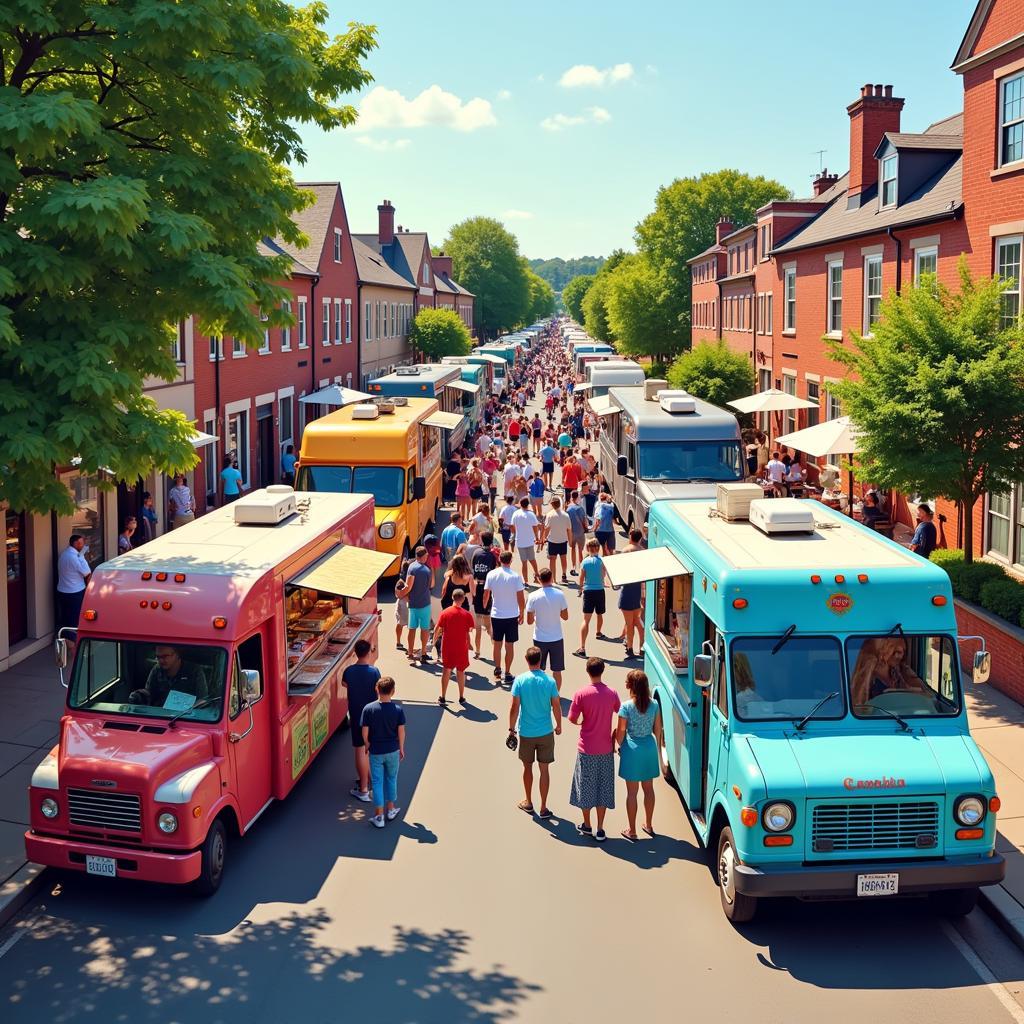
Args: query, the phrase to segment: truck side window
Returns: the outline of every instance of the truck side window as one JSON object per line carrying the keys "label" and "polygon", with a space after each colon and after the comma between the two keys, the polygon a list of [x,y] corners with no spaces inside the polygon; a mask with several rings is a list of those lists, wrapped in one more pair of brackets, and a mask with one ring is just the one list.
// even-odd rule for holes
{"label": "truck side window", "polygon": [[410,466],[407,471],[407,503],[411,503],[414,499],[415,466]]}
{"label": "truck side window", "polygon": [[637,448],[636,444],[632,442],[627,442],[625,448],[625,452],[627,459],[628,475],[635,478],[637,470],[637,462],[636,458]]}
{"label": "truck side window", "polygon": [[[254,703],[262,697],[265,681],[262,647],[262,637],[260,633],[256,633],[240,644],[237,650],[229,706],[230,717],[234,718],[239,714],[244,699]],[[248,688],[241,670],[254,670],[259,672],[259,683],[257,689]]]}
{"label": "truck side window", "polygon": [[728,718],[728,704],[725,657],[725,644],[722,638],[718,636],[717,644],[716,683],[715,703],[724,718]]}

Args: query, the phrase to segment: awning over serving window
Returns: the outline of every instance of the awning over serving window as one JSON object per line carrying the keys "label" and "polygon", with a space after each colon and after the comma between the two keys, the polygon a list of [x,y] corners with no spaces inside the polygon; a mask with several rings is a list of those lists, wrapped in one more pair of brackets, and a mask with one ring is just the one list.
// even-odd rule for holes
{"label": "awning over serving window", "polygon": [[480,385],[474,383],[461,380],[455,380],[443,385],[447,388],[452,388],[467,393],[476,394],[480,389]]}
{"label": "awning over serving window", "polygon": [[622,585],[690,574],[690,570],[686,568],[670,548],[662,546],[633,552],[625,552],[606,557],[603,561],[609,579],[614,586]]}
{"label": "awning over serving window", "polygon": [[583,382],[574,385],[573,393],[581,392],[590,390],[594,386],[592,382]]}
{"label": "awning over serving window", "polygon": [[303,586],[339,596],[360,600],[389,568],[394,560],[393,555],[350,545],[345,545],[330,552],[289,582],[293,585]]}
{"label": "awning over serving window", "polygon": [[612,413],[620,410],[609,395],[588,398],[589,409],[600,416],[608,415]]}
{"label": "awning over serving window", "polygon": [[438,427],[444,430],[453,430],[459,427],[465,417],[459,414],[438,411],[433,413],[422,421],[424,425],[429,426]]}

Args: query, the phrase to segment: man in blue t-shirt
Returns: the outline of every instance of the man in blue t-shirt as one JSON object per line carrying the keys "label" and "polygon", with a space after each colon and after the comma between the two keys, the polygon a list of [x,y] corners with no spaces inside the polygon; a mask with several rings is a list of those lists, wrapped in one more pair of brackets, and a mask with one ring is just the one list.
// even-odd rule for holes
{"label": "man in blue t-shirt", "polygon": [[363,708],[376,699],[375,685],[381,674],[370,661],[372,653],[371,643],[364,639],[359,639],[353,644],[357,661],[345,668],[340,682],[347,692],[350,729],[357,775],[356,785],[349,789],[350,794],[363,802],[369,802],[371,798],[369,791],[369,762],[360,724]]}
{"label": "man in blue t-shirt", "polygon": [[542,474],[545,487],[550,490],[553,488],[553,474],[555,466],[555,460],[558,454],[555,448],[547,441],[540,450],[539,454],[542,464]]}
{"label": "man in blue t-shirt", "polygon": [[937,532],[933,521],[933,512],[929,505],[922,503],[917,507],[917,525],[910,544],[910,550],[929,560],[931,552],[937,547]]}
{"label": "man in blue t-shirt", "polygon": [[222,469],[220,474],[222,497],[222,505],[232,502],[240,496],[244,489],[242,475],[230,456],[225,456]]}
{"label": "man in blue t-shirt", "polygon": [[397,584],[395,590],[396,599],[407,598],[409,611],[408,626],[407,656],[410,662],[416,662],[416,632],[419,630],[421,645],[420,663],[429,662],[428,644],[431,621],[431,594],[434,584],[434,572],[427,563],[427,548],[421,545],[415,549],[415,561],[410,564],[406,577]]}
{"label": "man in blue t-shirt", "polygon": [[583,621],[580,632],[580,647],[573,653],[577,656],[586,657],[586,643],[592,616],[596,614],[596,638],[602,640],[610,639],[603,634],[603,619],[606,609],[606,598],[604,586],[604,564],[600,554],[600,546],[596,537],[588,540],[586,545],[587,555],[581,563],[578,590],[583,599]]}
{"label": "man in blue t-shirt", "polygon": [[452,513],[449,524],[442,532],[440,540],[442,549],[442,558],[447,562],[452,558],[462,544],[466,543],[467,535],[463,529],[463,521],[461,513]]}
{"label": "man in blue t-shirt", "polygon": [[601,493],[594,508],[593,517],[593,523],[594,535],[602,549],[602,553],[606,556],[610,555],[615,549],[614,520],[614,505],[610,496],[606,493]]}
{"label": "man in blue t-shirt", "polygon": [[392,821],[401,810],[396,806],[399,766],[404,757],[406,722],[403,707],[392,700],[396,683],[392,677],[381,677],[376,683],[377,700],[365,706],[361,715],[360,724],[364,742],[369,751],[370,774],[375,810],[371,823],[376,828],[385,828],[385,820]]}
{"label": "man in blue t-shirt", "polygon": [[528,671],[517,676],[513,682],[509,724],[509,736],[515,738],[518,727],[518,753],[522,763],[525,799],[517,805],[523,812],[532,813],[533,763],[537,762],[539,766],[540,818],[546,819],[552,816],[547,804],[550,781],[549,766],[554,762],[555,736],[561,733],[561,708],[558,690],[553,679],[540,669],[542,653],[539,647],[531,646],[526,653]]}

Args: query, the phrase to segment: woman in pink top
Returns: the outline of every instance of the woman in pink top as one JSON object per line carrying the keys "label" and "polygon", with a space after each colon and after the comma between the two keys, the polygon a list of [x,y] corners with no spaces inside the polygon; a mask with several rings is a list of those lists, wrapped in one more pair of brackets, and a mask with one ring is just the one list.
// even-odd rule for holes
{"label": "woman in pink top", "polygon": [[[568,718],[574,724],[581,723],[581,731],[570,796],[570,804],[582,810],[583,822],[577,827],[580,833],[601,842],[607,838],[603,827],[606,811],[615,806],[615,779],[613,721],[620,707],[620,700],[616,692],[602,681],[605,664],[601,658],[589,658],[585,666],[590,682],[573,695]],[[596,832],[591,826],[591,813],[596,807]]]}

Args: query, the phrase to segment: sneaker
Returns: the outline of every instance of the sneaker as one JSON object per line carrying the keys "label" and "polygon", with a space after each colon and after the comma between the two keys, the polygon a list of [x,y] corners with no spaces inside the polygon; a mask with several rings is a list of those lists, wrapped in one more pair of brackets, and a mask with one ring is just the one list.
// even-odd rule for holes
{"label": "sneaker", "polygon": [[401,811],[401,807],[395,807],[391,809],[386,811],[386,818],[388,822],[392,821],[399,815]]}
{"label": "sneaker", "polygon": [[561,583],[564,584],[568,584],[569,582],[568,577],[564,575],[561,578]]}
{"label": "sneaker", "polygon": [[597,842],[601,842],[605,841],[606,837],[606,832],[602,829],[597,829],[594,833],[593,837]]}
{"label": "sneaker", "polygon": [[494,672],[493,670],[493,675],[496,680],[500,681],[502,677],[502,672],[499,667],[495,667]]}
{"label": "sneaker", "polygon": [[578,573],[576,569],[571,569],[570,571],[570,575],[574,577],[578,576]]}
{"label": "sneaker", "polygon": [[506,682],[511,684],[514,680],[514,675],[510,672],[506,672],[504,678]]}
{"label": "sneaker", "polygon": [[371,795],[369,791],[362,791],[357,787],[353,787],[349,791],[350,795],[363,802],[371,802]]}
{"label": "sneaker", "polygon": [[582,823],[577,826],[577,830],[581,835],[588,836],[592,836],[593,834],[592,828]]}
{"label": "sneaker", "polygon": [[370,820],[371,825],[377,828],[385,828],[385,818],[381,815],[374,815]]}
{"label": "sneaker", "polygon": [[603,641],[607,641],[611,639],[607,635],[602,632],[598,632],[596,635],[596,639]]}

